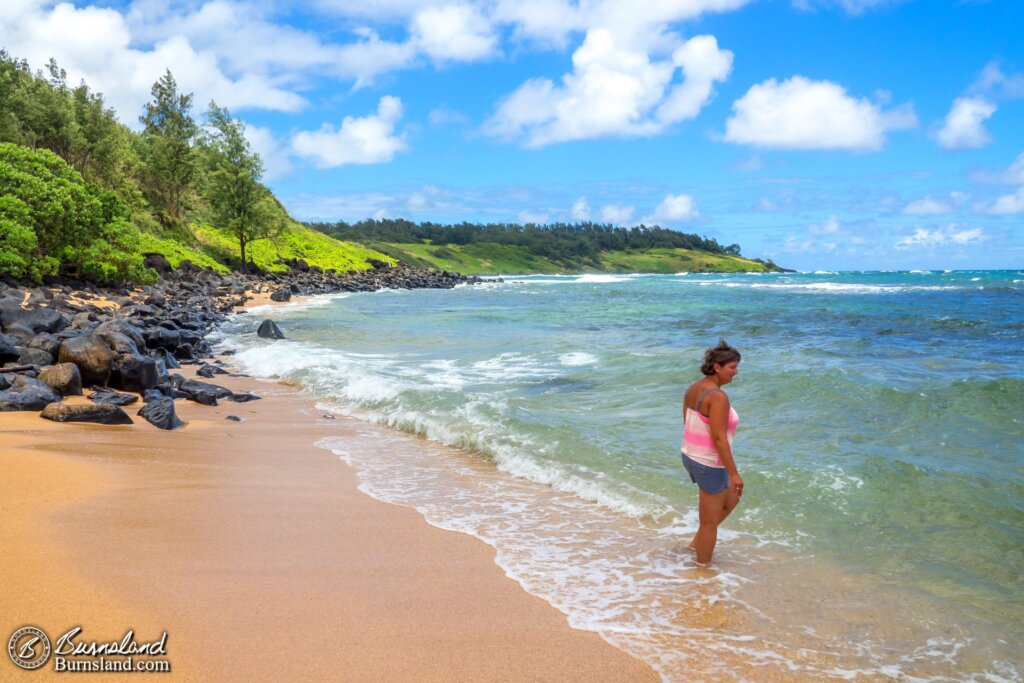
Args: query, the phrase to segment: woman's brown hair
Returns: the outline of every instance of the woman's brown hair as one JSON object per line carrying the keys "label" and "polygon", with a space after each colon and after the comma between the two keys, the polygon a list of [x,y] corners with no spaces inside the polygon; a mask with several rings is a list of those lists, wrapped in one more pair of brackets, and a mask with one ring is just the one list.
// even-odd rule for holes
{"label": "woman's brown hair", "polygon": [[729,345],[724,339],[721,339],[717,345],[706,350],[701,368],[701,372],[706,376],[715,375],[714,364],[724,365],[733,362],[739,362],[741,359],[741,354],[734,348]]}

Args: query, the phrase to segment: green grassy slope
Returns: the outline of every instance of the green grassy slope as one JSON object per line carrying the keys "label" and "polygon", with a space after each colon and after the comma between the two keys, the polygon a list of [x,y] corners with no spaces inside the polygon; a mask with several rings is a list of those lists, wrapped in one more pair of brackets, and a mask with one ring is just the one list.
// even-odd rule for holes
{"label": "green grassy slope", "polygon": [[[340,271],[364,270],[370,267],[367,259],[395,262],[393,258],[364,246],[348,242],[341,242],[293,222],[275,240],[260,240],[249,245],[247,254],[255,265],[263,270],[274,272],[286,271],[289,267],[279,261],[286,259],[303,259],[311,266]],[[176,234],[172,237],[161,237],[145,232],[141,233],[141,252],[162,253],[175,268],[186,258],[199,267],[211,267],[217,272],[228,273],[227,263],[236,263],[241,259],[237,241],[226,232],[205,224],[192,224],[185,235]]]}
{"label": "green grassy slope", "polygon": [[491,243],[438,246],[423,244],[369,243],[371,247],[409,265],[481,275],[607,271],[612,272],[674,273],[681,272],[760,272],[766,270],[765,265],[742,257],[683,249],[658,248],[645,250],[611,251],[600,253],[600,264],[592,263],[576,267],[567,267],[552,260],[531,254],[526,247]]}
{"label": "green grassy slope", "polygon": [[491,243],[476,243],[465,245],[448,245],[438,246],[426,244],[369,243],[369,246],[411,266],[459,272],[463,274],[511,274],[564,272],[565,268],[551,260],[531,254],[526,247],[515,245],[502,245]]}
{"label": "green grassy slope", "polygon": [[682,249],[654,248],[655,249],[604,252],[600,255],[605,271],[620,272],[670,273],[689,272],[762,272],[767,269],[763,263],[737,256]]}

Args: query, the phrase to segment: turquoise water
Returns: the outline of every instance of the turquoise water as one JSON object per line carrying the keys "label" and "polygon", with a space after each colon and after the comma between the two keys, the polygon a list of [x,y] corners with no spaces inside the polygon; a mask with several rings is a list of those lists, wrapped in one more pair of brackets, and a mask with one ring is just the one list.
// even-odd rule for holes
{"label": "turquoise water", "polygon": [[[1024,604],[1024,272],[1017,271],[526,277],[446,291],[394,291],[316,298],[304,304],[253,311],[277,319],[288,340],[271,344],[253,337],[254,320],[242,315],[224,328],[223,347],[236,349],[239,363],[255,375],[295,378],[339,413],[427,438],[426,442],[375,431],[377,441],[392,444],[373,458],[338,443],[324,443],[360,470],[364,490],[385,500],[416,506],[432,523],[478,535],[498,550],[498,562],[527,588],[566,612],[572,622],[651,662],[668,679],[725,673],[741,678],[918,678],[928,680],[1019,680]],[[722,336],[744,353],[738,378],[727,390],[741,418],[734,450],[747,487],[741,506],[726,523],[713,570],[698,569],[684,548],[696,524],[696,493],[679,464],[681,392],[697,377],[702,350]],[[713,665],[701,657],[709,648],[720,654]]]}

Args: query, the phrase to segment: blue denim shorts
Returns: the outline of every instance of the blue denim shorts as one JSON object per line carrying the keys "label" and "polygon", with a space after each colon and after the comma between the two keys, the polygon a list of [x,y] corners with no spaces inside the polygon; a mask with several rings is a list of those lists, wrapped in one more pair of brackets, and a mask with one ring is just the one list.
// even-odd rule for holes
{"label": "blue denim shorts", "polygon": [[688,457],[685,453],[681,453],[682,462],[692,481],[697,484],[699,488],[709,494],[718,494],[725,490],[729,483],[729,477],[725,468],[707,466]]}

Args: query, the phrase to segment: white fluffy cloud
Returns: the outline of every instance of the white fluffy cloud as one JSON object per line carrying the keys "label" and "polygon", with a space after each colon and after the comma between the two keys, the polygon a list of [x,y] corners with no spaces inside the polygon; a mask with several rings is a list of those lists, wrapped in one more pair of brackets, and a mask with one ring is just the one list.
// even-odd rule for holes
{"label": "white fluffy cloud", "polygon": [[946,149],[970,149],[979,148],[991,142],[991,137],[982,125],[996,110],[996,105],[982,98],[962,97],[955,100],[941,127],[935,136],[940,146]]}
{"label": "white fluffy cloud", "polygon": [[[674,123],[695,117],[712,96],[714,81],[724,81],[731,70],[732,53],[719,48],[714,36],[697,36],[678,46],[668,59],[652,60],[645,47],[635,47],[618,33],[605,27],[588,30],[584,43],[573,54],[574,71],[563,76],[560,85],[544,78],[529,80],[501,101],[496,111],[484,127],[485,132],[506,140],[518,140],[531,147],[540,147],[553,143],[610,136],[639,136],[656,134]],[[683,81],[671,85],[677,69],[682,73]]]}
{"label": "white fluffy cloud", "polygon": [[439,61],[472,61],[489,56],[496,51],[497,39],[492,26],[476,7],[466,4],[452,4],[425,8],[414,16],[411,30],[413,43],[432,59]]}
{"label": "white fluffy cloud", "polygon": [[773,78],[753,86],[733,104],[733,114],[726,123],[725,139],[731,142],[768,148],[791,149],[821,149],[878,150],[884,145],[887,131],[916,127],[918,121],[909,104],[884,112],[878,104],[850,96],[842,86],[828,81],[813,81],[799,75],[781,82]]}
{"label": "white fluffy cloud", "polygon": [[292,139],[292,148],[296,154],[311,159],[320,168],[330,168],[348,164],[372,164],[390,161],[397,152],[407,149],[403,135],[396,135],[395,126],[403,113],[400,98],[390,96],[380,98],[376,114],[363,117],[345,117],[339,129],[325,123],[318,131],[303,131],[295,134]]}
{"label": "white fluffy cloud", "polygon": [[570,214],[573,220],[580,221],[586,221],[590,219],[591,215],[591,210],[586,197],[579,197],[573,204],[570,211]]}
{"label": "white fluffy cloud", "polygon": [[700,213],[693,197],[685,194],[668,194],[657,206],[651,216],[645,217],[642,222],[648,224],[678,223],[691,221],[699,217]]}
{"label": "white fluffy cloud", "polygon": [[945,228],[938,228],[931,230],[924,228],[917,228],[913,233],[898,240],[894,245],[897,249],[922,248],[951,245],[962,246],[985,239],[981,228],[968,229],[957,225],[951,225]]}
{"label": "white fluffy cloud", "polygon": [[998,215],[1003,215],[1020,214],[1024,213],[1024,187],[1020,187],[1016,192],[998,197],[988,213]]}
{"label": "white fluffy cloud", "polygon": [[622,205],[609,204],[602,207],[600,215],[603,222],[619,225],[625,224],[631,220],[635,212],[635,207]]}
{"label": "white fluffy cloud", "polygon": [[67,2],[50,7],[40,3],[3,3],[0,7],[0,43],[10,54],[25,59],[35,68],[42,68],[52,56],[67,71],[70,83],[84,80],[95,90],[103,93],[108,103],[115,108],[123,122],[135,126],[143,104],[149,100],[151,86],[169,67],[184,92],[194,92],[197,109],[201,111],[212,98],[231,109],[254,108],[293,111],[304,105],[304,98],[279,84],[276,78],[258,70],[236,71],[222,61],[216,52],[198,47],[181,33],[167,33],[147,47],[137,47],[136,26],[114,9],[94,7],[77,8]]}
{"label": "white fluffy cloud", "polygon": [[905,215],[939,215],[948,213],[952,210],[949,205],[934,198],[929,195],[925,197],[911,202],[902,209],[901,213]]}

